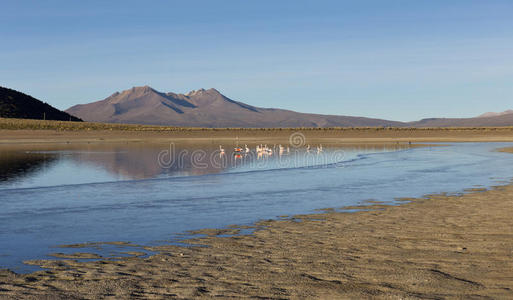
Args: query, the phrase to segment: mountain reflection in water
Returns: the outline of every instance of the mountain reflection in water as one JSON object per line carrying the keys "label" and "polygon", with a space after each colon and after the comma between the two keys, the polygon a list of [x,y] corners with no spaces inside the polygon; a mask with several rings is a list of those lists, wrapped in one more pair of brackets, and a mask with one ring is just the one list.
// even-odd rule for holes
{"label": "mountain reflection in water", "polygon": [[227,142],[222,146],[226,149],[224,154],[220,154],[218,142],[197,144],[185,143],[178,144],[126,143],[85,144],[0,146],[0,188],[23,188],[69,184],[77,184],[125,180],[134,180],[180,176],[192,176],[237,171],[250,171],[256,169],[271,169],[290,166],[298,167],[333,163],[348,158],[343,156],[352,152],[374,152],[391,151],[409,147],[403,144],[365,145],[324,146],[322,153],[316,151],[316,145],[312,144],[312,151],[308,152],[305,147],[296,148],[284,145],[281,152],[278,145],[271,144],[267,146],[276,150],[270,155],[255,152],[256,144],[247,145],[250,151],[246,152],[246,145],[242,145],[244,150],[240,155],[234,152],[234,142]]}

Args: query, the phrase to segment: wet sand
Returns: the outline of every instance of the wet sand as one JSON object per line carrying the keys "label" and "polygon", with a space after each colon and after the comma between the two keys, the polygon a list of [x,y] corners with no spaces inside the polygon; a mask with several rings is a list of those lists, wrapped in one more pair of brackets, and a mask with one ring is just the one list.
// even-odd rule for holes
{"label": "wet sand", "polygon": [[[19,275],[6,271],[0,272],[0,298],[30,298],[34,299],[75,298],[226,298],[338,298],[374,298],[409,299],[420,298],[509,299],[513,297],[513,184],[486,191],[474,190],[462,196],[433,195],[420,199],[405,199],[405,204],[398,206],[387,206],[374,203],[365,207],[347,207],[361,210],[355,213],[337,212],[328,209],[320,214],[296,216],[285,220],[261,221],[255,225],[255,231],[252,235],[218,236],[238,233],[238,226],[224,230],[208,229],[201,231],[206,237],[190,241],[208,247],[189,247],[167,246],[148,248],[161,253],[147,258],[134,257],[116,261],[106,259],[94,262],[58,261],[33,261],[49,269],[31,274]],[[84,257],[77,248],[77,257]]]}

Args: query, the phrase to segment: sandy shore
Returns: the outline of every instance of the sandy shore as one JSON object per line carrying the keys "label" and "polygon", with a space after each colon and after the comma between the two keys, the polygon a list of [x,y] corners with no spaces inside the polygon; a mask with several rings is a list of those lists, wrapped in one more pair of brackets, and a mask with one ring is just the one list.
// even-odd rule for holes
{"label": "sandy shore", "polygon": [[248,142],[256,143],[265,141],[288,142],[291,135],[299,133],[303,135],[308,143],[391,143],[430,142],[509,142],[513,141],[513,128],[505,127],[503,128],[469,128],[451,129],[445,128],[433,129],[393,128],[395,129],[375,128],[317,129],[313,128],[291,129],[196,129],[171,131],[161,130],[138,131],[134,130],[47,130],[32,130],[24,129],[16,130],[0,129],[0,145],[13,144],[67,143],[145,142],[190,142],[194,143],[217,140]]}
{"label": "sandy shore", "polygon": [[188,247],[166,246],[151,249],[161,253],[148,258],[131,258],[118,261],[103,260],[85,263],[73,261],[35,261],[49,269],[26,275],[18,275],[5,271],[0,273],[0,298],[110,298],[115,299],[131,297],[158,298],[166,297],[181,298],[240,298],[244,296],[258,298],[394,298],[462,298],[466,299],[513,298],[513,184],[486,191],[473,191],[462,196],[437,195],[411,201],[401,206],[387,206],[376,204],[363,208],[370,210],[351,213],[328,211],[321,214],[298,216],[288,220],[264,221],[257,224],[254,235],[221,237],[216,235],[237,233],[238,227],[228,230],[203,230],[208,237],[192,241],[209,247]]}

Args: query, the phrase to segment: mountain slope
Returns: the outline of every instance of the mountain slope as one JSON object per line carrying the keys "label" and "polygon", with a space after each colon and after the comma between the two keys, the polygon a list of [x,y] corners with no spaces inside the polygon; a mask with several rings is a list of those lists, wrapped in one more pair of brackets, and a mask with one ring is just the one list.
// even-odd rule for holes
{"label": "mountain slope", "polygon": [[503,115],[513,114],[513,110],[505,110],[507,111],[499,112],[488,112],[478,116],[477,118],[490,117],[502,116]]}
{"label": "mountain slope", "polygon": [[482,116],[471,118],[435,118],[425,119],[418,121],[408,123],[408,126],[415,127],[492,127],[509,126],[513,126],[513,114],[500,114],[487,117],[486,116]]}
{"label": "mountain slope", "polygon": [[166,93],[159,92],[148,86],[131,88],[120,93],[115,93],[103,100],[87,104],[73,106],[66,111],[87,121],[115,123],[127,123],[161,125],[200,127],[245,127],[249,128],[264,127],[375,127],[383,126],[407,127],[472,127],[495,126],[513,126],[513,111],[507,111],[500,113],[488,113],[472,118],[431,118],[407,123],[371,118],[300,113],[289,110],[257,107],[229,99],[214,89],[192,91],[186,94]]}
{"label": "mountain slope", "polygon": [[81,121],[81,120],[65,112],[59,110],[41,101],[30,96],[14,90],[2,87],[0,87],[0,117],[9,118],[38,119],[46,118],[47,120],[76,121]]}
{"label": "mountain slope", "polygon": [[229,99],[214,89],[192,91],[186,94],[164,93],[159,92],[148,86],[137,87],[121,92],[117,92],[103,100],[87,104],[73,106],[65,111],[88,121],[102,122],[125,123],[203,127],[316,127],[389,126],[404,126],[402,122],[390,121],[370,118],[300,113],[288,110],[257,107]]}

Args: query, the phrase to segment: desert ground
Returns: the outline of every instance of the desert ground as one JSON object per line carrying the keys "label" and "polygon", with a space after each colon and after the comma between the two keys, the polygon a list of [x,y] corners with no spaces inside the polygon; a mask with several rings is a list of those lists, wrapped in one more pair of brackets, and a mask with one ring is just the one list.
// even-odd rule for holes
{"label": "desert ground", "polygon": [[0,144],[53,143],[94,143],[117,142],[167,142],[171,141],[192,142],[216,140],[235,140],[257,142],[264,140],[288,141],[289,137],[295,133],[301,133],[309,142],[340,143],[398,143],[421,142],[504,142],[513,141],[513,127],[443,128],[389,128],[379,127],[357,128],[235,128],[186,128],[144,125],[116,124],[77,122],[47,121],[0,118]]}
{"label": "desert ground", "polygon": [[[207,229],[197,232],[206,236],[188,241],[190,246],[163,246],[147,248],[158,253],[149,257],[140,257],[134,252],[132,257],[121,259],[100,258],[96,261],[80,262],[72,258],[88,258],[76,244],[77,253],[68,260],[44,260],[28,262],[46,268],[30,274],[16,274],[6,270],[0,271],[0,298],[48,299],[119,298],[262,298],[266,299],[311,298],[329,299],[340,298],[362,299],[369,298],[412,299],[513,299],[513,184],[487,190],[470,190],[462,195],[428,195],[419,199],[402,199],[404,204],[397,206],[384,205],[376,201],[365,206],[323,209],[318,214],[285,216],[280,220],[263,220],[248,228],[234,225],[226,229]],[[60,143],[192,139],[282,139],[299,130],[308,138],[340,142],[384,142],[513,141],[513,128],[435,129],[365,129],[210,130],[167,131],[93,130],[86,131],[23,129],[4,129],[0,131],[0,144],[56,142]],[[253,230],[253,234],[246,234],[247,229]],[[512,148],[500,150],[513,152]]]}

